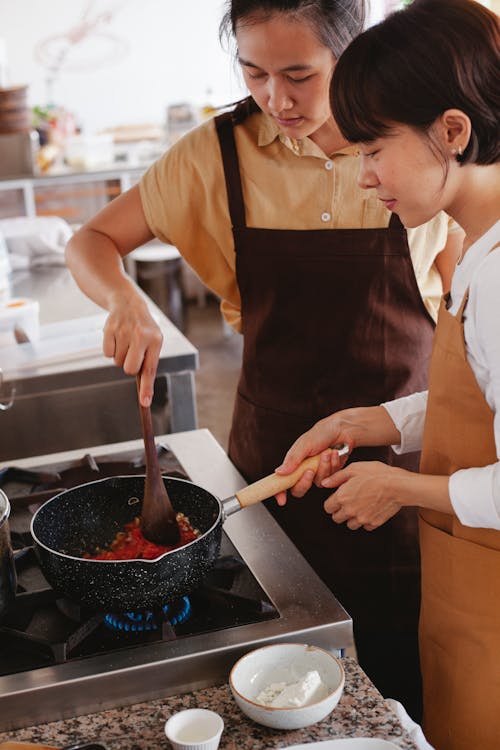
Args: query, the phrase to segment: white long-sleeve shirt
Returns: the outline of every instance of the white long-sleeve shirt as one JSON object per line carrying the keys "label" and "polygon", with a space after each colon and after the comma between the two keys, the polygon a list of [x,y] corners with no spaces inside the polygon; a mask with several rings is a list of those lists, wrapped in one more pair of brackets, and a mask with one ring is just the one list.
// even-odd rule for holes
{"label": "white long-sleeve shirt", "polygon": [[[494,433],[497,457],[500,457],[500,248],[490,253],[491,248],[500,240],[500,220],[468,249],[461,263],[457,266],[452,279],[450,314],[456,314],[468,287],[469,297],[464,317],[464,330],[467,358],[483,394],[494,415]],[[461,523],[467,526],[500,529],[500,460],[493,464],[484,467],[459,470],[450,476],[449,489],[452,506]],[[401,444],[392,447],[398,454],[421,449],[425,414],[427,402],[427,391],[382,404],[401,433]]]}

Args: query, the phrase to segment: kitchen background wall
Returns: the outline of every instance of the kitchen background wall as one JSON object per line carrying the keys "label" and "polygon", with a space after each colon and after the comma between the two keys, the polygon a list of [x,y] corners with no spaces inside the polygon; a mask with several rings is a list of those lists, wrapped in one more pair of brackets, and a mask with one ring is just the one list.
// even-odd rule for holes
{"label": "kitchen background wall", "polygon": [[89,133],[117,125],[149,122],[163,124],[167,105],[187,101],[199,107],[209,102],[219,104],[236,100],[243,92],[229,54],[221,48],[218,37],[218,25],[224,9],[221,0],[47,0],[0,0],[0,33],[6,59],[7,85],[28,84],[30,105],[57,104],[74,113],[83,129]]}
{"label": "kitchen background wall", "polygon": [[[152,123],[164,125],[166,106],[186,101],[198,108],[206,104],[220,105],[238,99],[245,91],[228,51],[222,50],[218,37],[218,28],[224,5],[223,0],[70,0],[0,0],[0,86],[29,84],[29,104],[43,106],[51,103],[71,111],[86,134],[123,124]],[[405,0],[371,0],[370,22],[377,21]],[[484,4],[498,11],[500,0],[484,0]]]}

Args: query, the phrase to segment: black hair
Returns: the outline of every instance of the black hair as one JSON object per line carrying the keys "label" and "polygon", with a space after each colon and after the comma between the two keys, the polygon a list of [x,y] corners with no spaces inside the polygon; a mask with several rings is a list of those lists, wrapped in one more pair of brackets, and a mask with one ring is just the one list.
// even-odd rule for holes
{"label": "black hair", "polygon": [[463,163],[491,164],[500,161],[500,44],[499,21],[497,15],[473,0],[415,0],[408,8],[395,12],[357,37],[341,56],[336,65],[330,88],[331,106],[336,121],[344,137],[350,142],[369,142],[389,133],[395,123],[407,124],[431,136],[431,126],[446,109],[457,108],[467,114],[472,124],[471,137],[463,155],[456,157]]}
{"label": "black hair", "polygon": [[221,40],[235,36],[238,25],[259,22],[270,18],[276,14],[285,14],[302,22],[306,22],[315,32],[319,41],[333,52],[333,56],[337,59],[354,37],[360,33],[364,26],[366,11],[366,0],[227,0],[226,11],[220,24],[219,35]]}

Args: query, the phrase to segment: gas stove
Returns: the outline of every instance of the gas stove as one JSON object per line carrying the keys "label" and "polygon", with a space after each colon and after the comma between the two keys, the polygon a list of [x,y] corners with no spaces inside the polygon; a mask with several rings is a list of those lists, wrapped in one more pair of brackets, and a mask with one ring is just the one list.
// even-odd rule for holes
{"label": "gas stove", "polygon": [[[1,484],[11,503],[10,525],[18,578],[17,598],[0,625],[0,730],[4,731],[197,689],[224,681],[232,664],[242,654],[258,645],[280,641],[309,642],[340,654],[352,644],[352,624],[350,618],[284,534],[262,505],[241,510],[225,520],[220,556],[197,590],[153,610],[123,613],[88,611],[53,591],[40,570],[29,533],[30,518],[35,509],[56,490],[105,476],[143,473],[142,440],[26,459],[1,465]],[[187,478],[223,499],[246,484],[207,429],[161,436],[157,440],[163,475]]]}

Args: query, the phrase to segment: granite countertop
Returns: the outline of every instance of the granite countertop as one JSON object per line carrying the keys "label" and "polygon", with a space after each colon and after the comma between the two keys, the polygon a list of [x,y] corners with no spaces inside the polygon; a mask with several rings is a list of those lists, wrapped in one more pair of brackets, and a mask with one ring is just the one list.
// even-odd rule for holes
{"label": "granite countertop", "polygon": [[274,748],[285,748],[296,744],[351,737],[376,737],[390,741],[403,750],[415,750],[416,746],[381,696],[353,658],[347,657],[342,660],[346,674],[345,689],[340,701],[330,716],[321,722],[301,730],[287,731],[272,730],[252,722],[237,708],[227,684],[177,696],[132,705],[125,707],[0,734],[0,742],[12,741],[39,743],[59,747],[83,741],[100,741],[111,750],[168,750],[170,745],[164,734],[164,723],[173,713],[188,708],[201,707],[217,711],[223,718],[225,726],[219,750],[270,750]]}

